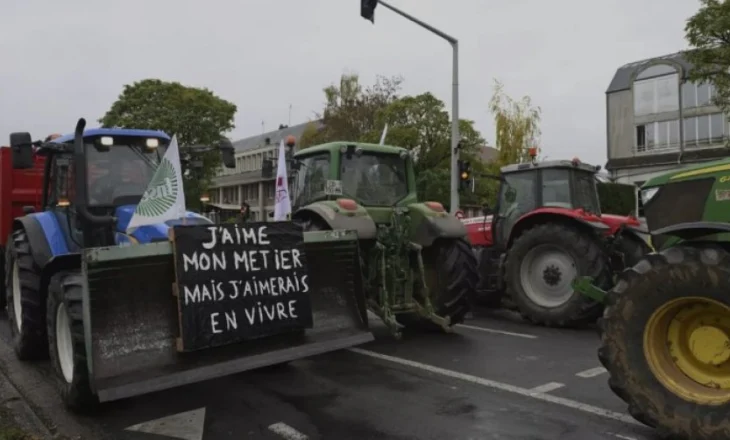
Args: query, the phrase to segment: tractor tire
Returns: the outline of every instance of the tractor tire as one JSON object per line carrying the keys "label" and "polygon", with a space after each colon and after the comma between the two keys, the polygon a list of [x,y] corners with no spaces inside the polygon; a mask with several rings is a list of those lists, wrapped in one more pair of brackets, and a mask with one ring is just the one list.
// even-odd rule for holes
{"label": "tractor tire", "polygon": [[41,360],[47,357],[47,344],[45,300],[40,291],[41,277],[40,270],[35,263],[25,230],[20,229],[13,232],[8,240],[5,258],[5,288],[8,319],[15,353],[20,360]]}
{"label": "tractor tire", "polygon": [[75,412],[86,412],[96,406],[98,400],[91,391],[86,354],[82,305],[82,275],[77,271],[55,273],[50,282],[47,303],[47,317],[48,349],[59,393],[66,407]]}
{"label": "tractor tire", "polygon": [[716,245],[707,243],[702,245],[681,245],[647,255],[636,265],[622,272],[616,285],[608,294],[604,318],[598,321],[601,340],[598,357],[609,374],[609,386],[616,395],[628,404],[629,413],[637,420],[655,429],[661,439],[717,440],[730,438],[730,385],[727,376],[730,360],[728,325],[730,319],[730,253]]}
{"label": "tractor tire", "polygon": [[605,290],[611,288],[612,276],[608,258],[598,240],[566,224],[548,223],[535,226],[521,234],[508,251],[505,264],[505,282],[508,298],[514,302],[520,314],[526,319],[535,324],[551,327],[577,327],[595,322],[603,310],[603,305],[592,300],[573,290],[571,283],[576,276],[592,276],[595,285]]}
{"label": "tractor tire", "polygon": [[[470,310],[478,280],[477,261],[469,243],[464,239],[438,239],[433,245],[423,249],[422,253],[426,272],[425,277],[429,287],[430,301],[437,316],[450,318],[450,327],[462,323]],[[398,322],[406,327],[419,328],[426,330],[440,330],[439,326],[431,321],[412,315],[400,314],[396,315]]]}
{"label": "tractor tire", "polygon": [[625,267],[628,268],[632,267],[638,263],[644,256],[652,252],[652,250],[647,243],[640,238],[632,234],[628,234],[624,233],[620,238],[617,247],[617,251],[623,255],[624,259]]}

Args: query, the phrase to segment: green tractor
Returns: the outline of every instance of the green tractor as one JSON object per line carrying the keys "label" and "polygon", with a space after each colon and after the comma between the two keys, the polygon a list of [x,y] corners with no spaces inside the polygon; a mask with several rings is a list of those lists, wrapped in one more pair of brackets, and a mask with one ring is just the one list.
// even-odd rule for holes
{"label": "green tractor", "polygon": [[[478,277],[475,256],[468,241],[465,227],[458,218],[447,213],[439,202],[418,202],[413,155],[404,148],[366,143],[334,142],[303,149],[292,156],[291,168],[296,171],[292,186],[292,220],[303,223],[305,231],[352,230],[357,232],[362,258],[368,308],[382,319],[395,337],[401,338],[401,327],[435,328],[450,332],[455,324],[462,322],[469,310]],[[272,177],[273,167],[270,161],[263,168],[264,177]]]}
{"label": "green tractor", "polygon": [[730,158],[662,175],[647,181],[641,189],[646,217],[656,252],[649,253],[639,263],[623,272],[614,288],[606,293],[590,285],[589,279],[576,280],[575,284],[583,293],[604,301],[607,306],[599,325],[601,337],[600,360],[610,374],[609,384],[612,390],[628,404],[630,414],[639,421],[656,429],[661,438],[704,440],[730,438]]}

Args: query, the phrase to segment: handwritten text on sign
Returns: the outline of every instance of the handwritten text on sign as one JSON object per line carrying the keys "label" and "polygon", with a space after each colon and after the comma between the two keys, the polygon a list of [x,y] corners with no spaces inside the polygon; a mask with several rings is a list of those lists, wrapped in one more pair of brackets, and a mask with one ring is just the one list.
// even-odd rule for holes
{"label": "handwritten text on sign", "polygon": [[291,222],[245,223],[243,224],[174,226],[176,268],[183,346],[186,351],[225,344],[312,326],[312,313],[308,294],[310,288],[301,227]]}

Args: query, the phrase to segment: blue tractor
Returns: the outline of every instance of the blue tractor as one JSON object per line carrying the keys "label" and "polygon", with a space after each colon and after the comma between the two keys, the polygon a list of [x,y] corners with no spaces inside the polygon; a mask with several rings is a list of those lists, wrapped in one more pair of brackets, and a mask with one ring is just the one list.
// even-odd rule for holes
{"label": "blue tractor", "polygon": [[[126,228],[170,142],[169,136],[159,131],[127,129],[85,129],[85,119],[79,120],[74,133],[46,142],[32,142],[28,132],[10,135],[14,169],[31,169],[40,165],[37,156],[45,156],[41,207],[24,207],[25,215],[14,219],[5,255],[5,296],[15,352],[21,360],[34,360],[50,356],[62,398],[71,410],[83,410],[95,404],[160,390],[360,344],[373,339],[367,328],[367,316],[356,308],[365,300],[362,292],[347,286],[360,274],[356,235],[345,233],[325,238],[305,234],[305,249],[312,266],[330,267],[334,260],[331,245],[343,250],[337,256],[357,262],[348,266],[352,271],[343,270],[340,286],[334,285],[329,273],[310,273],[316,296],[319,279],[322,288],[346,298],[324,304],[312,299],[313,314],[317,317],[314,328],[267,345],[266,339],[183,354],[175,347],[180,328],[178,305],[172,287],[175,282],[173,252],[167,233],[172,225],[211,223],[207,218],[188,211],[185,218],[139,228],[127,235]],[[226,138],[217,146],[203,149],[220,151],[225,166],[235,167],[233,146]]]}

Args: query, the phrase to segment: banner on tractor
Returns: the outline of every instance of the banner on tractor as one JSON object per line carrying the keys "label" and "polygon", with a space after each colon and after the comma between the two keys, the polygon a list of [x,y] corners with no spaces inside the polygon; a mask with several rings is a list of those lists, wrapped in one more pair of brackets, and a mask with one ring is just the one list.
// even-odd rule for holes
{"label": "banner on tractor", "polygon": [[175,226],[172,233],[176,286],[180,327],[177,351],[192,351],[313,327],[309,273],[304,247],[302,227],[292,222],[256,222],[237,224]]}

